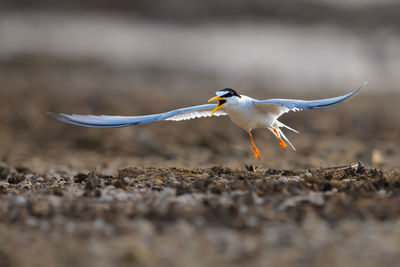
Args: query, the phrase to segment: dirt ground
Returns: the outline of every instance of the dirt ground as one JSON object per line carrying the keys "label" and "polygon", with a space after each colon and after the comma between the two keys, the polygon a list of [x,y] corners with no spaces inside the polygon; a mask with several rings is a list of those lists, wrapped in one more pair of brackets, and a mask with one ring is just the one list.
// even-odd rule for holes
{"label": "dirt ground", "polygon": [[[228,118],[202,119],[180,123],[168,122],[118,129],[88,129],[60,123],[45,116],[46,111],[74,113],[114,114],[127,115],[153,113],[204,102],[214,95],[216,82],[212,78],[195,80],[190,88],[173,82],[165,83],[165,77],[152,70],[147,81],[135,79],[135,69],[118,72],[89,63],[80,64],[65,62],[60,66],[49,60],[30,65],[15,59],[0,65],[0,266],[284,266],[397,266],[400,259],[400,180],[399,161],[400,111],[398,94],[374,94],[366,90],[341,106],[321,111],[308,111],[286,114],[281,120],[302,133],[286,133],[298,151],[282,151],[276,139],[264,130],[255,130],[255,141],[262,153],[262,161],[254,160],[247,134],[232,124]],[[249,88],[238,92],[262,98],[282,97],[307,98],[330,97],[352,89],[342,89],[337,93],[321,91],[318,96],[299,92],[284,93],[268,88]]]}
{"label": "dirt ground", "polygon": [[254,171],[217,167],[201,169],[134,167],[118,170],[117,174],[112,176],[94,172],[72,176],[64,171],[51,175],[36,174],[25,168],[1,168],[0,197],[0,233],[2,240],[0,247],[1,266],[226,266],[360,266],[397,265],[399,258],[398,249],[400,245],[399,218],[400,172],[389,173],[359,165],[352,167],[317,169],[305,171],[262,169]]}

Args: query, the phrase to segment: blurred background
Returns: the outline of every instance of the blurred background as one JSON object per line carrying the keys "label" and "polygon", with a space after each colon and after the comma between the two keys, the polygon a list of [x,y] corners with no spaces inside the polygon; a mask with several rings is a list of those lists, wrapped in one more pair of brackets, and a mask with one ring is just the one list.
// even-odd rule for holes
{"label": "blurred background", "polygon": [[[400,3],[394,0],[252,1],[241,0],[207,1],[166,0],[162,1],[95,1],[91,0],[49,1],[5,0],[0,3],[0,161],[29,167],[37,171],[55,168],[84,171],[96,167],[112,170],[128,166],[156,165],[163,166],[203,167],[221,164],[240,168],[247,164],[256,164],[266,168],[311,168],[362,162],[372,166],[390,169],[398,168],[400,125],[399,113],[400,51]],[[143,126],[104,130],[80,128],[55,121],[45,116],[46,111],[89,114],[136,115],[161,112],[190,105],[205,103],[219,89],[229,87],[237,89],[239,93],[262,99],[278,97],[310,99],[337,96],[359,87],[366,79],[370,82],[359,95],[342,105],[328,110],[285,114],[282,121],[301,132],[287,134],[299,151],[282,151],[277,141],[268,131],[260,130],[255,131],[255,140],[262,152],[262,162],[255,161],[249,140],[245,132],[232,124],[228,118],[203,119],[181,123],[163,122]]]}

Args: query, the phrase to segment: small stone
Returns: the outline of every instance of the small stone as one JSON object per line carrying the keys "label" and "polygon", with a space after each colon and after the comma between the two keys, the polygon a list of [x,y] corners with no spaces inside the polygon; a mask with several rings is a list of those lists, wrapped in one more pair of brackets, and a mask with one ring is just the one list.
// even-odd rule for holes
{"label": "small stone", "polygon": [[112,185],[113,185],[117,188],[121,188],[123,189],[127,187],[128,186],[128,182],[127,184],[123,179],[118,179],[114,181],[113,181]]}
{"label": "small stone", "polygon": [[29,190],[31,188],[31,184],[29,183],[22,185],[22,189],[27,190]]}
{"label": "small stone", "polygon": [[140,174],[142,175],[138,175],[135,180],[139,181],[144,180],[148,177],[144,174]]}
{"label": "small stone", "polygon": [[28,174],[26,174],[24,175],[25,179],[32,179],[34,176],[34,174],[30,173]]}
{"label": "small stone", "polygon": [[66,171],[62,170],[57,170],[56,173],[57,174],[61,177],[59,178],[64,178],[69,177],[69,175]]}
{"label": "small stone", "polygon": [[88,176],[89,175],[85,174],[79,173],[81,174],[78,174],[74,176],[74,182],[77,183],[81,183],[81,182],[86,180]]}
{"label": "small stone", "polygon": [[162,181],[158,179],[150,179],[146,181],[146,184],[153,186],[160,186],[162,183]]}
{"label": "small stone", "polygon": [[255,172],[256,168],[252,165],[249,165],[245,164],[245,168],[246,170],[251,172]]}
{"label": "small stone", "polygon": [[31,172],[29,168],[23,167],[17,167],[15,168],[17,172],[23,174],[27,174]]}
{"label": "small stone", "polygon": [[197,178],[202,179],[208,179],[210,177],[208,173],[203,173]]}
{"label": "small stone", "polygon": [[97,187],[98,183],[98,179],[97,175],[93,172],[92,172],[90,173],[89,173],[87,181],[85,186],[85,190],[87,191],[91,191],[95,189]]}
{"label": "small stone", "polygon": [[23,176],[13,176],[8,178],[8,183],[13,184],[18,184],[24,180],[25,180],[25,177]]}
{"label": "small stone", "polygon": [[38,177],[35,181],[40,183],[44,182],[44,178],[40,176],[41,177]]}
{"label": "small stone", "polygon": [[277,182],[286,183],[289,181],[287,177],[281,177],[277,179]]}
{"label": "small stone", "polygon": [[298,176],[294,176],[290,177],[280,177],[275,181],[282,183],[294,182],[298,182],[303,181],[303,178],[302,178]]}
{"label": "small stone", "polygon": [[175,175],[172,173],[168,173],[167,175],[167,179],[171,179],[170,178],[172,179],[175,178]]}
{"label": "small stone", "polygon": [[0,179],[5,179],[10,178],[8,177],[12,174],[16,174],[18,172],[12,167],[5,167],[7,168],[3,168],[0,173]]}
{"label": "small stone", "polygon": [[180,184],[179,180],[178,182],[174,175],[170,176],[168,174],[167,182],[173,184]]}

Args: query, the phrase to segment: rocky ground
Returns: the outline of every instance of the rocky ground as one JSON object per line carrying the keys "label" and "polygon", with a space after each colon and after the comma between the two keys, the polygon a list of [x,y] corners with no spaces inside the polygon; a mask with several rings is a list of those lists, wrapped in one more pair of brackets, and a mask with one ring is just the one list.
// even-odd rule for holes
{"label": "rocky ground", "polygon": [[367,168],[359,164],[352,166],[312,169],[306,171],[296,170],[254,169],[249,165],[247,170],[222,167],[195,169],[147,167],[133,167],[119,170],[115,175],[107,175],[94,171],[73,176],[69,173],[37,174],[26,168],[1,167],[0,194],[0,256],[1,266],[224,266],[352,266],[356,265],[375,266],[381,265],[394,266],[399,262],[400,173]]}

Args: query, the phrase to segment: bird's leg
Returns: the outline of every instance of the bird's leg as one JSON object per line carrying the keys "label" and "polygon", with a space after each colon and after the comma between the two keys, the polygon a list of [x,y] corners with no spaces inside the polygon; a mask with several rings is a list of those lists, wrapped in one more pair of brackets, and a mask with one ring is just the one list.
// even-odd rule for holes
{"label": "bird's leg", "polygon": [[284,150],[286,149],[287,145],[281,138],[276,128],[274,126],[273,131],[274,131],[276,135],[279,140],[280,145],[282,146]]}
{"label": "bird's leg", "polygon": [[249,130],[249,135],[251,140],[254,152],[254,156],[260,160],[260,153],[254,142],[253,137],[250,131]]}

